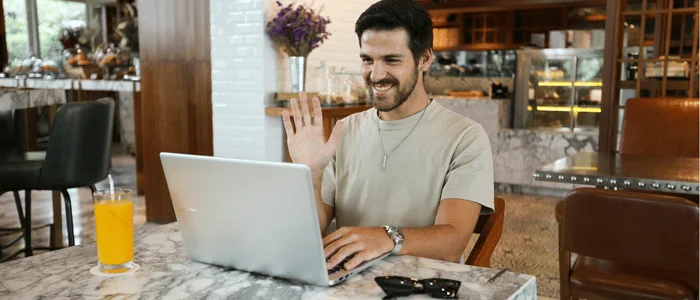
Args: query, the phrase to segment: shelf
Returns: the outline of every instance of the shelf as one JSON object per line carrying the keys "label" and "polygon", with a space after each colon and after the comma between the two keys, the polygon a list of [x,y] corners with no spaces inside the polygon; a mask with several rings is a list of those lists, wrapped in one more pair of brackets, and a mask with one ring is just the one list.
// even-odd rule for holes
{"label": "shelf", "polygon": [[[601,107],[581,106],[574,106],[573,108],[570,106],[556,106],[550,105],[548,106],[537,106],[535,111],[542,112],[570,112],[573,110],[574,113],[601,113]],[[533,110],[533,106],[528,106],[527,108],[528,112]]]}
{"label": "shelf", "polygon": [[471,44],[467,44],[457,45],[450,47],[435,47],[433,51],[456,51],[460,50],[473,51],[498,50],[507,50],[518,49],[521,45],[517,44],[507,43],[473,43]]}
{"label": "shelf", "polygon": [[[689,80],[683,80],[667,79],[667,88],[673,90],[681,90],[689,88]],[[658,79],[651,79],[641,80],[641,84],[642,90],[651,85],[662,85],[662,79],[660,78]],[[618,81],[618,86],[623,89],[636,89],[636,80],[629,80],[625,81]]]}
{"label": "shelf", "polygon": [[573,83],[569,81],[539,81],[538,84],[539,87],[569,87],[573,86],[578,87],[602,87],[604,83],[600,82],[592,82],[594,81],[586,82],[575,82]]}
{"label": "shelf", "polygon": [[[673,13],[678,14],[690,14],[697,13],[697,8],[693,7],[688,8],[683,8],[665,9],[661,10],[655,9],[646,11],[646,17],[653,17],[657,14]],[[641,16],[643,12],[639,11],[626,11],[619,14],[625,16]]]}

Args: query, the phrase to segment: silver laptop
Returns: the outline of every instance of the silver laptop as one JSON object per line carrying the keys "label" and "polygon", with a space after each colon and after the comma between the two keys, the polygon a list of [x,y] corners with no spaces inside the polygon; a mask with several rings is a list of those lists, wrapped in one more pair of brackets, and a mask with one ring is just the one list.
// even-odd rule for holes
{"label": "silver laptop", "polygon": [[361,271],[386,255],[364,263],[351,270],[341,270],[331,273],[327,271],[310,173],[307,166],[298,164],[263,162],[169,153],[161,153],[160,157],[182,237],[189,258],[200,262],[299,281],[322,286],[334,285]]}

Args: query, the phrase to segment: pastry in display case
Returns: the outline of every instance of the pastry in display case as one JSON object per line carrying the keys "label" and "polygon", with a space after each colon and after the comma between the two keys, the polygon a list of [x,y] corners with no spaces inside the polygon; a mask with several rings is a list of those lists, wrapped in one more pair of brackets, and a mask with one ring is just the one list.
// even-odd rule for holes
{"label": "pastry in display case", "polygon": [[598,130],[602,88],[603,50],[587,49],[544,49],[540,50],[518,50],[518,67],[516,83],[515,112],[514,128],[535,128],[552,129],[564,131],[593,131]]}

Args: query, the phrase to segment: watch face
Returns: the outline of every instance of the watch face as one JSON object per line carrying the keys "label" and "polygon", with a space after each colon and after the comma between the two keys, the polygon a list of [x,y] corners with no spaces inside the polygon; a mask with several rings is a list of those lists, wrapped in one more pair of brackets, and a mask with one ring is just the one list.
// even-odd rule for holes
{"label": "watch face", "polygon": [[403,237],[396,231],[392,231],[391,235],[392,239],[393,240],[398,241],[402,241],[403,239]]}

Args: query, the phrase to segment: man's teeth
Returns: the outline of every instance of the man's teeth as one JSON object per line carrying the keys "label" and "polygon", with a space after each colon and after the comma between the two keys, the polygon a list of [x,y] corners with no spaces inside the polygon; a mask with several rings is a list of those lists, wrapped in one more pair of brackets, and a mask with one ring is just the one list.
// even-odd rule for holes
{"label": "man's teeth", "polygon": [[374,88],[379,91],[384,91],[388,90],[393,87],[393,84],[390,84],[386,85],[374,85]]}

